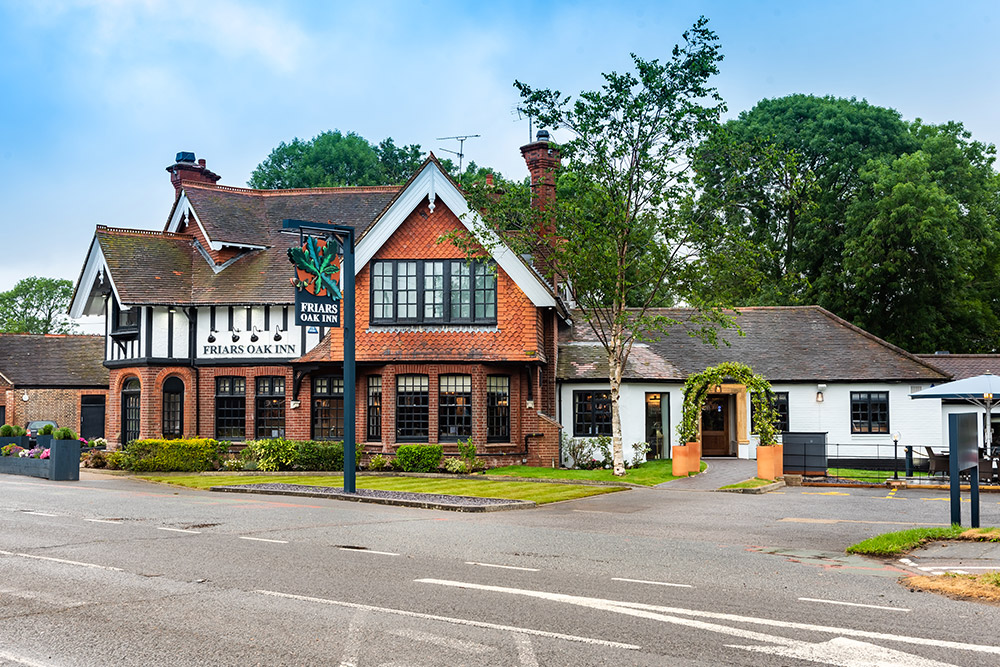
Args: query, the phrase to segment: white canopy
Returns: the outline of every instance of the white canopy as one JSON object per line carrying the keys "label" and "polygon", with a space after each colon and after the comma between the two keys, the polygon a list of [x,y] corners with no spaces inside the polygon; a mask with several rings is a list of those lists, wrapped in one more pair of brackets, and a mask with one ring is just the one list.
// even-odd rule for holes
{"label": "white canopy", "polygon": [[1000,376],[996,376],[990,373],[971,377],[942,384],[911,394],[910,397],[914,399],[929,398],[963,400],[986,409],[985,445],[987,454],[992,454],[992,448],[991,408],[996,402],[995,397],[1000,400]]}

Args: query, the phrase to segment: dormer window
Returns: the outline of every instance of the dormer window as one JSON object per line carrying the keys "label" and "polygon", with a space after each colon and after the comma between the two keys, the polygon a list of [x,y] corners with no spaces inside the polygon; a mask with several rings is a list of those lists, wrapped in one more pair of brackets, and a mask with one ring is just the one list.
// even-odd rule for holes
{"label": "dormer window", "polygon": [[371,323],[376,324],[403,323],[450,323],[495,324],[497,298],[496,271],[493,265],[482,262],[467,263],[462,260],[383,260],[373,262],[371,280]]}

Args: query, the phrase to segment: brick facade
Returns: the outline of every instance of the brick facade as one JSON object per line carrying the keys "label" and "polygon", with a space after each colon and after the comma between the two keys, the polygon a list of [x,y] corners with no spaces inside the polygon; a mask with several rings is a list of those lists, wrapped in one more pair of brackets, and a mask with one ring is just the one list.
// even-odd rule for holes
{"label": "brick facade", "polygon": [[[67,427],[79,433],[81,424],[81,402],[83,396],[107,396],[107,389],[87,389],[35,388],[23,389],[4,384],[0,404],[5,406],[5,423],[24,427],[29,421],[44,420],[55,421],[59,427]],[[26,391],[30,399],[26,402],[21,399]]]}

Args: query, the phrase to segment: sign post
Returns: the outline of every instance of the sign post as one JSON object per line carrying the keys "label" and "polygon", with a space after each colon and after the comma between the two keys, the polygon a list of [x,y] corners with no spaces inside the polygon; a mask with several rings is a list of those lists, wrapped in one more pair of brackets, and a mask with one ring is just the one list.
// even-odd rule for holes
{"label": "sign post", "polygon": [[970,470],[971,527],[978,529],[979,525],[978,415],[974,413],[949,414],[949,450],[951,517],[951,523],[961,525],[960,473],[966,470]]}
{"label": "sign post", "polygon": [[288,249],[288,258],[297,270],[291,283],[296,287],[295,323],[299,326],[343,327],[344,435],[344,492],[356,493],[356,434],[355,288],[354,229],[346,226],[285,219],[282,229],[298,229],[300,238],[299,246]]}

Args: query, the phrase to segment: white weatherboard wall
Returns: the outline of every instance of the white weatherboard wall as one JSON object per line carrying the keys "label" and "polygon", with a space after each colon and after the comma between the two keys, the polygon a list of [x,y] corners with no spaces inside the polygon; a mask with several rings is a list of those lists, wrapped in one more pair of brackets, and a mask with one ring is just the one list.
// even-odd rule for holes
{"label": "white weatherboard wall", "polygon": [[[946,433],[947,424],[942,425],[942,412],[939,400],[927,399],[918,401],[910,399],[911,385],[907,383],[844,383],[822,382],[827,385],[822,402],[816,401],[817,383],[777,383],[772,385],[773,391],[789,393],[789,427],[792,432],[826,432],[829,445],[827,454],[832,457],[891,457],[893,450],[892,434],[898,431],[900,435],[900,457],[906,445],[939,447],[947,446]],[[668,432],[664,436],[670,447],[678,443],[676,429],[681,420],[684,385],[677,383],[631,383],[622,384],[620,403],[624,457],[629,460],[633,455],[632,443],[645,443],[645,393],[669,394]],[[889,392],[889,434],[851,434],[851,392]],[[561,423],[567,437],[576,437],[573,432],[573,391],[609,391],[608,383],[588,383],[561,383],[559,395]],[[750,435],[750,446],[740,446],[738,454],[742,458],[755,458],[755,436]],[[972,406],[954,406],[957,412],[973,411]],[[749,395],[746,414],[750,414]],[[665,453],[670,451],[665,442]]]}

